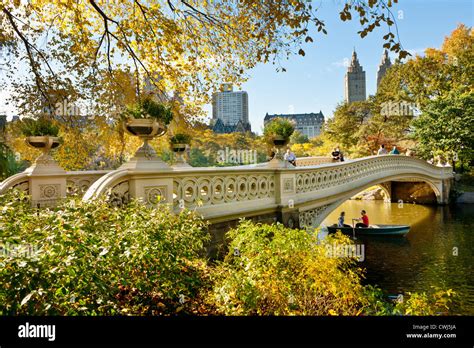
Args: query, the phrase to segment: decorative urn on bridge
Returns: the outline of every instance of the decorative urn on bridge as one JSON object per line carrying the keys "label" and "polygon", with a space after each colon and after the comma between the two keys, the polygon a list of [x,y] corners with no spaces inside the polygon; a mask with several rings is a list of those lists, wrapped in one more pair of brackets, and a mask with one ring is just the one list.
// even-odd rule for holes
{"label": "decorative urn on bridge", "polygon": [[121,168],[140,169],[170,169],[169,165],[159,158],[153,148],[148,142],[154,138],[162,136],[166,133],[167,126],[171,121],[173,117],[171,109],[163,104],[156,102],[149,97],[128,107],[122,115],[124,128],[130,134],[139,137],[143,142],[142,146],[137,150],[133,158],[128,162],[124,164]]}
{"label": "decorative urn on bridge", "polygon": [[36,207],[53,206],[61,199],[66,198],[66,181],[65,170],[59,166],[59,165],[50,154],[51,149],[61,146],[62,140],[59,136],[59,128],[53,120],[45,116],[42,116],[37,119],[25,118],[20,121],[20,126],[26,142],[29,146],[34,148],[39,149],[43,152],[35,161],[31,166],[24,171],[28,177],[28,193],[31,198],[31,204]]}
{"label": "decorative urn on bridge", "polygon": [[265,125],[264,132],[264,136],[266,140],[269,145],[273,145],[275,149],[275,154],[273,158],[269,162],[268,166],[274,168],[290,168],[295,167],[284,159],[285,146],[290,142],[290,138],[294,131],[294,124],[290,121],[286,119],[280,118],[275,118]]}
{"label": "decorative urn on bridge", "polygon": [[177,158],[173,167],[192,167],[184,160],[184,154],[189,145],[191,141],[191,136],[187,134],[179,133],[174,135],[174,136],[170,138],[170,145],[172,150],[175,154]]}
{"label": "decorative urn on bridge", "polygon": [[53,121],[46,117],[44,116],[37,119],[27,118],[22,119],[20,124],[21,130],[25,138],[25,142],[31,147],[41,150],[43,154],[36,158],[34,164],[26,170],[31,173],[45,173],[49,174],[58,173],[64,173],[64,169],[60,167],[50,154],[50,150],[59,147],[63,141],[59,136],[59,128]]}

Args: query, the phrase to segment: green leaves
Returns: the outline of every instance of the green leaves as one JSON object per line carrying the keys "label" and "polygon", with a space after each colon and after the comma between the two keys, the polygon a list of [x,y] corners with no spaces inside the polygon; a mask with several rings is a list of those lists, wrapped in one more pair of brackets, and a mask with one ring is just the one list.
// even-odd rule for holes
{"label": "green leaves", "polygon": [[37,119],[25,118],[20,121],[21,123],[20,127],[22,132],[24,136],[51,136],[56,137],[59,133],[59,127],[51,120],[44,117],[41,117]]}
{"label": "green leaves", "polygon": [[280,136],[288,140],[293,133],[295,128],[294,124],[289,120],[287,119],[276,117],[266,124],[264,130],[264,136],[268,139],[275,136]]}
{"label": "green leaves", "polygon": [[[34,255],[8,255],[2,259],[2,267],[0,271],[0,282],[6,285],[0,294],[0,314],[5,315],[27,314],[32,315],[111,315],[115,313],[140,314],[154,314],[173,313],[180,305],[179,294],[194,299],[202,283],[202,257],[204,246],[209,237],[204,223],[193,213],[185,211],[180,215],[174,215],[164,206],[159,210],[148,208],[135,201],[121,209],[113,208],[101,201],[88,204],[79,201],[66,203],[55,209],[37,212],[17,199],[17,194],[0,196],[0,206],[5,206],[6,202],[14,202],[15,209],[0,209],[0,243],[4,245],[15,238],[18,245],[30,245]],[[196,304],[190,303],[183,308],[183,312],[188,312]],[[158,300],[153,300],[160,292],[159,301],[164,307],[158,305]]]}
{"label": "green leaves", "polygon": [[173,119],[173,115],[171,107],[165,105],[157,102],[152,99],[152,97],[146,97],[145,99],[136,103],[127,106],[126,111],[121,115],[125,118],[133,118],[137,119],[146,118],[150,118],[155,119],[162,122],[164,125],[168,125]]}

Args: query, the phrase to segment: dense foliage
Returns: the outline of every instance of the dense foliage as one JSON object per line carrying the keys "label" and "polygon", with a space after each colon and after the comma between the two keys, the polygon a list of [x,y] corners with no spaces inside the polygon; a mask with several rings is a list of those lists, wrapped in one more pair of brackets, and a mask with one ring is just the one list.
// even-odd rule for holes
{"label": "dense foliage", "polygon": [[170,144],[190,144],[192,137],[188,134],[179,133],[177,134],[176,134],[170,138]]}
{"label": "dense foliage", "polygon": [[57,124],[51,120],[44,117],[41,117],[37,119],[28,118],[24,118],[20,121],[21,123],[21,130],[24,136],[48,136],[57,137],[59,133],[59,128]]}
{"label": "dense foliage", "polygon": [[147,118],[154,119],[164,124],[164,125],[168,125],[172,121],[173,115],[171,108],[161,103],[157,102],[150,97],[149,97],[128,106],[123,114],[123,118],[131,118],[140,119]]}
{"label": "dense foliage", "polygon": [[433,158],[439,153],[445,155],[449,158],[468,162],[474,159],[474,92],[463,94],[458,93],[454,92],[445,97],[440,97],[428,103],[421,116],[414,121],[413,125],[414,129],[413,136],[419,139],[418,146],[421,155],[427,158]]}
{"label": "dense foliage", "polygon": [[0,314],[27,314],[96,315],[125,314],[168,314],[191,309],[185,303],[191,298],[195,299],[202,282],[203,247],[207,237],[203,222],[189,211],[175,216],[164,207],[159,210],[134,202],[122,209],[112,208],[103,202],[87,203],[71,200],[52,210],[47,209],[35,212],[21,196],[0,196],[0,235],[5,254],[0,261],[0,269],[2,289],[0,295]]}
{"label": "dense foliage", "polygon": [[352,258],[332,257],[327,253],[328,247],[347,245],[351,243],[347,237],[336,235],[319,242],[315,235],[306,231],[285,228],[281,225],[262,225],[244,221],[235,229],[228,233],[229,253],[223,260],[212,263],[207,261],[204,247],[210,237],[202,220],[194,212],[184,211],[178,215],[172,214],[165,205],[158,209],[135,202],[121,208],[116,208],[100,201],[88,203],[70,199],[53,209],[35,210],[23,194],[11,193],[0,197],[0,241],[2,248],[0,263],[0,315],[174,315],[178,314],[259,315],[347,315],[436,314],[447,310],[452,291],[438,291],[434,295],[420,294],[408,294],[405,301],[397,304],[387,301],[379,289],[361,285],[363,273]]}
{"label": "dense foliage", "polygon": [[287,119],[283,118],[276,117],[267,123],[264,128],[264,137],[271,143],[274,137],[281,137],[285,139],[289,139],[293,133],[295,129],[294,123]]}
{"label": "dense foliage", "polygon": [[18,161],[17,160],[15,155],[7,145],[1,142],[0,143],[0,182],[10,176],[15,174],[23,169],[24,169],[24,164]]}
{"label": "dense foliage", "polygon": [[341,235],[328,238],[324,244],[318,244],[316,236],[301,230],[288,229],[279,224],[274,226],[264,225],[255,225],[247,221],[228,233],[230,238],[229,253],[217,269],[214,293],[219,310],[230,315],[356,315],[361,314],[366,303],[364,296],[364,289],[360,282],[361,270],[353,266],[355,260],[347,258],[328,258],[325,247],[334,244],[350,244],[348,238]]}
{"label": "dense foliage", "polygon": [[[107,85],[119,91],[131,81],[139,81],[137,89],[147,86],[156,89],[162,97],[167,98],[170,91],[174,92],[186,101],[185,106],[202,105],[222,82],[240,83],[246,80],[248,71],[261,62],[273,62],[282,70],[282,61],[292,54],[305,55],[304,46],[316,40],[316,36],[328,33],[319,7],[305,0],[281,1],[249,1],[225,0],[221,1],[171,0],[167,1],[155,0],[116,1],[102,0],[75,1],[53,0],[33,0],[29,1],[0,1],[0,47],[5,47],[7,56],[19,58],[9,60],[6,69],[9,86],[15,90],[14,97],[21,114],[39,110],[45,106],[51,109],[66,100],[75,104],[92,100],[93,115],[111,100],[102,96]],[[334,15],[344,21],[359,20],[361,25],[359,35],[364,38],[369,32],[381,30],[388,31],[384,38],[385,43],[402,57],[407,55],[391,28],[396,22],[391,9],[397,1],[368,0],[345,1]],[[29,77],[25,82],[17,79],[17,61],[22,61]],[[129,75],[128,82],[116,78],[115,72],[122,70]]]}

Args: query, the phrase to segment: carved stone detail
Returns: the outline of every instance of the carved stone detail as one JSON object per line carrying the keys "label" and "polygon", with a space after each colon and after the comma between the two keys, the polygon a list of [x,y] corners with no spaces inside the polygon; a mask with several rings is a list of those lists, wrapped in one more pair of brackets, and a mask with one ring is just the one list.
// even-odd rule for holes
{"label": "carved stone detail", "polygon": [[60,196],[60,188],[61,190],[60,184],[41,184],[39,185],[40,193],[40,198],[43,199],[52,199],[59,198]]}
{"label": "carved stone detail", "polygon": [[285,178],[283,184],[283,190],[285,193],[289,193],[294,192],[294,179],[292,178]]}
{"label": "carved stone detail", "polygon": [[149,187],[145,187],[145,198],[147,203],[149,204],[166,203],[167,199],[167,187],[165,186],[147,186]]}
{"label": "carved stone detail", "polygon": [[127,180],[116,185],[109,190],[107,199],[110,204],[114,206],[122,206],[128,204],[130,201],[129,187],[129,183]]}
{"label": "carved stone detail", "polygon": [[275,197],[275,176],[263,174],[248,174],[244,175],[221,175],[217,176],[207,175],[196,177],[175,178],[173,191],[174,195],[174,202],[175,206],[181,206],[180,202],[184,202],[185,207],[194,207],[200,205],[214,205],[233,202],[248,201],[265,198],[271,198]]}

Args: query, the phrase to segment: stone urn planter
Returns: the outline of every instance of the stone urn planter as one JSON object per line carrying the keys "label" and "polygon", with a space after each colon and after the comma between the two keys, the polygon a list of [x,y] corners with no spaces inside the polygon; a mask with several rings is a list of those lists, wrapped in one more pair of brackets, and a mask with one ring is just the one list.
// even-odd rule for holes
{"label": "stone urn planter", "polygon": [[51,149],[58,147],[61,143],[61,141],[59,137],[51,136],[28,136],[25,140],[28,145],[35,148],[42,149],[44,153],[48,153]]}
{"label": "stone urn planter", "polygon": [[290,138],[293,133],[295,128],[293,122],[287,119],[277,117],[273,119],[265,125],[264,131],[264,135],[266,139],[268,144],[273,146],[275,150],[275,154],[268,164],[269,167],[276,168],[290,168],[295,166],[284,160],[285,147],[289,142]]}
{"label": "stone urn planter", "polygon": [[133,158],[128,162],[121,166],[122,169],[147,170],[155,170],[170,169],[169,165],[157,156],[156,152],[148,142],[155,137],[163,136],[167,130],[167,125],[171,122],[173,115],[170,107],[157,102],[151,98],[148,97],[133,104],[128,106],[122,115],[123,119],[123,126],[127,133],[138,137],[144,142],[136,152]]}
{"label": "stone urn planter", "polygon": [[181,153],[185,151],[187,146],[186,144],[173,144],[172,147],[172,151],[176,153]]}
{"label": "stone urn planter", "polygon": [[45,166],[49,167],[51,171],[57,171],[59,168],[56,162],[50,154],[50,150],[59,147],[61,144],[61,138],[54,136],[27,136],[24,141],[31,147],[42,150],[43,153],[36,159],[34,165],[30,168],[32,169],[40,167]]}
{"label": "stone urn planter", "polygon": [[284,155],[285,149],[284,151],[285,146],[289,143],[289,138],[286,138],[282,136],[276,135],[273,138],[273,143],[276,149],[275,156],[275,158],[280,160],[284,160]]}
{"label": "stone urn planter", "polygon": [[136,157],[144,157],[151,158],[156,157],[156,153],[154,149],[149,145],[148,141],[153,139],[155,137],[164,135],[166,132],[166,127],[155,119],[146,119],[148,118],[138,119],[132,118],[125,121],[124,126],[126,131],[130,134],[138,137],[143,140],[143,144],[137,151],[135,154]]}
{"label": "stone urn planter", "polygon": [[188,147],[191,141],[191,137],[188,135],[179,133],[170,138],[170,145],[171,149],[175,155],[175,163],[172,167],[191,167],[184,158],[184,154]]}

